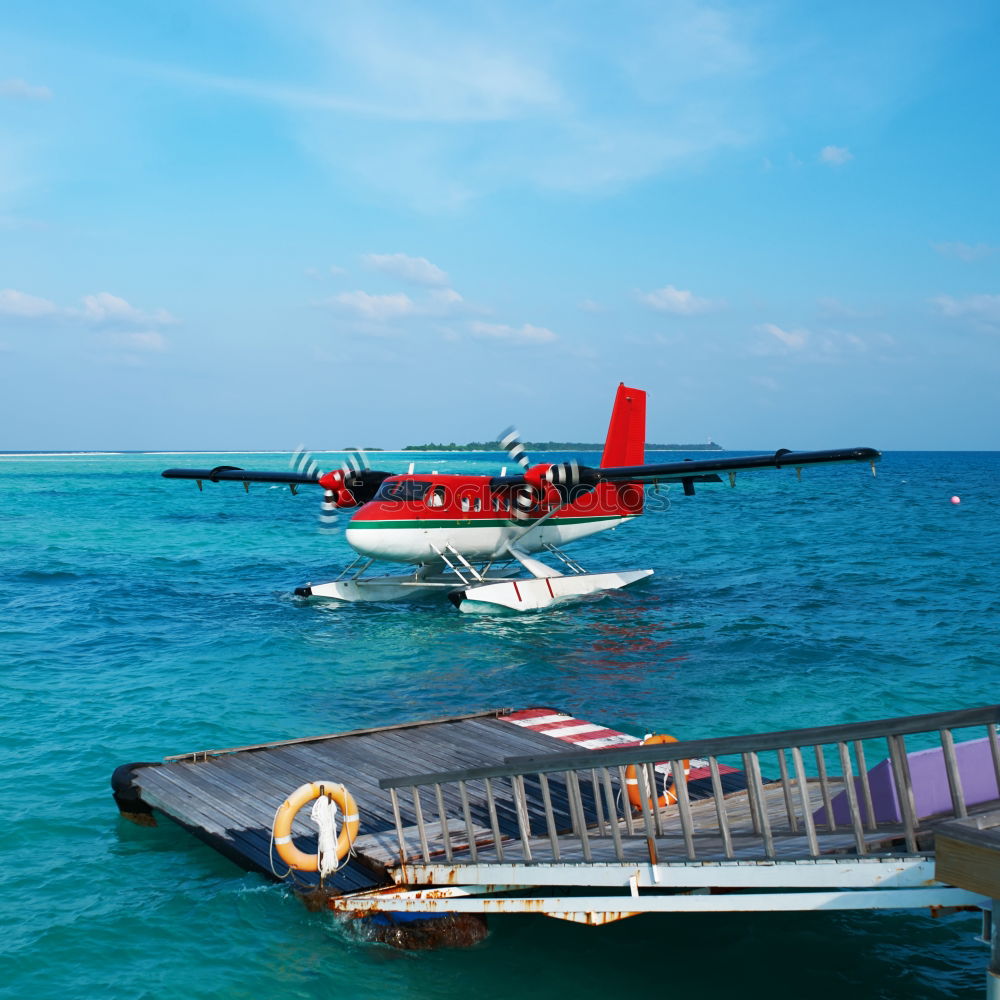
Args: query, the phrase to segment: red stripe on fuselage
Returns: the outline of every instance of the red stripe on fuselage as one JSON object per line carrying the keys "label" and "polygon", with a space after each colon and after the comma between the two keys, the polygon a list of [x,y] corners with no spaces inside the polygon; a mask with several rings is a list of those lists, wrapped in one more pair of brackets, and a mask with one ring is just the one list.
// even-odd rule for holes
{"label": "red stripe on fuselage", "polygon": [[[383,485],[400,484],[410,481],[430,485],[420,501],[373,500],[359,508],[351,519],[358,521],[382,521],[437,520],[460,521],[471,525],[481,521],[513,521],[511,506],[519,487],[506,487],[499,490],[490,490],[490,477],[447,474],[428,475],[408,474],[388,478]],[[628,489],[619,484],[602,483],[572,503],[561,507],[553,496],[535,504],[529,515],[532,519],[541,517],[558,507],[549,519],[554,522],[584,518],[613,517],[633,517],[643,512],[643,489],[639,484]]]}

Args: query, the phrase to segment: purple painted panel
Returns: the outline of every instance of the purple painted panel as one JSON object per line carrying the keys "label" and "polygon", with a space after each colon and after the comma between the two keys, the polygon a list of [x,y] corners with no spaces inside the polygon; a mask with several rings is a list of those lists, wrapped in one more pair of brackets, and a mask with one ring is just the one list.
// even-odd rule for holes
{"label": "purple painted panel", "polygon": [[[907,753],[918,819],[951,811],[952,805],[942,747]],[[955,743],[955,754],[967,807],[1000,798],[988,738]],[[890,761],[885,760],[871,768],[868,773],[876,821],[882,823],[900,823],[902,819]],[[838,825],[849,826],[850,818],[846,792],[841,792],[832,800],[834,819]],[[854,782],[862,819],[867,822],[867,812],[862,795],[860,779],[855,777]],[[827,821],[825,807],[813,813],[816,825],[824,825]]]}

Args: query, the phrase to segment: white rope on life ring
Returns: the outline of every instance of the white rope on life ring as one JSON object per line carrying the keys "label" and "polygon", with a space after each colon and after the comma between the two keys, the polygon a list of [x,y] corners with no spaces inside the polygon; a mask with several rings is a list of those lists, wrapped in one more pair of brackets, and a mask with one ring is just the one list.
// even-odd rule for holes
{"label": "white rope on life ring", "polygon": [[[282,859],[290,868],[300,871],[328,874],[336,870],[341,860],[350,853],[360,827],[360,818],[355,800],[343,784],[332,782],[310,782],[299,787],[279,807],[275,815],[272,832],[272,841]],[[317,854],[307,854],[295,845],[291,832],[296,815],[306,803],[322,797],[330,804],[313,808],[313,816],[320,828],[320,843]],[[331,851],[330,847],[336,833],[337,809],[341,812],[341,827]]]}

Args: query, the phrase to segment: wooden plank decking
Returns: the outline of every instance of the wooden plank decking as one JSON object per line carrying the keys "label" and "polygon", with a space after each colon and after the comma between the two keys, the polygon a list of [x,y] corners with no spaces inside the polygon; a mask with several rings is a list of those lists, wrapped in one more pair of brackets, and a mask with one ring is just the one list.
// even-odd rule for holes
{"label": "wooden plank decking", "polygon": [[[500,712],[220,751],[208,751],[168,758],[161,764],[136,766],[132,781],[143,802],[180,824],[243,867],[274,878],[283,876],[287,868],[275,854],[272,868],[270,837],[275,811],[291,792],[308,781],[330,780],[345,783],[357,801],[361,817],[361,835],[355,849],[360,858],[349,861],[327,885],[345,892],[369,888],[387,880],[379,866],[399,856],[390,793],[379,787],[379,778],[420,770],[438,770],[499,764],[508,756],[557,752],[566,746],[558,740],[503,721]],[[315,830],[300,818],[292,830],[303,850],[315,850]],[[500,803],[501,831],[508,838],[518,832],[512,803]],[[559,825],[569,828],[571,822],[564,797],[555,803]],[[416,824],[415,810],[404,802],[401,813],[404,827]],[[425,824],[438,818],[436,802],[423,802]],[[457,807],[453,791],[445,795],[448,812]],[[490,825],[483,806],[478,824],[484,829]],[[298,881],[315,882],[315,877],[296,872]],[[462,840],[450,821],[456,848]]]}
{"label": "wooden plank decking", "polygon": [[[143,800],[246,868],[274,877],[284,877],[287,868],[270,850],[270,833],[275,811],[290,792],[305,782],[326,779],[346,783],[358,802],[363,821],[355,855],[329,884],[344,893],[366,889],[388,881],[378,867],[392,868],[400,864],[400,850],[389,792],[378,786],[379,777],[421,768],[445,769],[457,766],[488,766],[516,754],[559,753],[564,746],[553,738],[508,724],[495,714],[181,756],[138,769],[134,778]],[[736,789],[725,796],[735,858],[759,856],[761,840],[753,829],[747,792]],[[725,858],[713,800],[691,802],[699,859],[709,860]],[[564,783],[554,778],[550,785],[561,859],[565,863],[583,862],[580,840],[570,833],[572,822]],[[517,864],[526,860],[513,801],[497,786],[495,794],[504,861]],[[685,860],[686,852],[676,807],[661,811],[662,835],[655,838],[655,848],[661,860]],[[470,796],[478,860],[487,863],[501,860],[493,843],[485,795]],[[432,856],[443,860],[444,846],[436,801],[423,801],[425,833]],[[634,834],[618,823],[624,854],[629,861],[648,861],[648,843],[637,820]],[[400,804],[407,846],[404,861],[416,861],[421,855],[414,807],[403,798]],[[455,866],[471,860],[465,825],[453,818],[446,821]],[[804,834],[774,837],[776,858],[808,857],[809,849]],[[615,861],[614,845],[608,827],[603,837],[592,831],[590,845],[595,862]],[[783,816],[784,799],[778,786],[763,789],[771,824],[777,828]],[[850,829],[836,834],[824,833],[823,852],[850,851],[855,844]],[[535,832],[544,818],[541,797],[528,786],[528,816]],[[298,842],[308,851],[315,843],[315,832],[300,818],[293,829]],[[546,856],[552,848],[548,837],[532,836],[527,843],[533,857]],[[868,838],[873,848],[902,832],[881,830]],[[447,813],[457,808],[454,790],[443,789]],[[808,790],[815,809],[824,804],[818,784]],[[592,823],[596,820],[592,797],[585,797],[585,810]],[[313,883],[316,877],[296,872],[297,880]]]}
{"label": "wooden plank decking", "polygon": [[[393,870],[413,862],[459,868],[469,864],[692,862],[709,864],[726,859],[782,860],[910,854],[917,857],[932,845],[932,826],[917,819],[903,744],[888,743],[902,788],[902,821],[879,818],[877,832],[863,827],[855,784],[825,769],[818,745],[814,746],[819,777],[808,777],[793,745],[797,774],[790,776],[781,750],[781,781],[761,777],[757,748],[781,748],[782,733],[671,746],[693,760],[703,751],[718,749],[741,754],[747,773],[729,768],[722,775],[714,757],[715,779],[703,777],[705,766],[695,767],[680,802],[651,815],[631,817],[623,807],[625,761],[650,769],[662,749],[636,746],[571,752],[557,734],[581,729],[573,725],[540,731],[526,727],[523,713],[497,712],[172,757],[159,764],[133,765],[127,772],[133,799],[170,817],[244,867],[281,880],[289,875],[279,858],[271,858],[271,830],[276,809],[302,783],[317,781],[344,782],[358,803],[362,823],[354,854],[327,884],[333,891],[352,892],[392,883]],[[1000,748],[993,719],[1000,717],[1000,706],[878,723],[879,728],[908,733],[929,722],[987,722],[995,767],[1000,776]],[[873,724],[790,733],[811,740],[818,733],[838,740],[842,767],[849,774],[847,740],[869,738]],[[965,803],[953,753],[949,780],[960,815],[998,807],[996,802]],[[303,850],[315,851],[316,835],[303,810],[292,831]],[[831,803],[842,793],[851,801],[851,821],[830,828]],[[295,882],[315,885],[316,877],[295,872]],[[941,739],[950,747],[950,730]]]}

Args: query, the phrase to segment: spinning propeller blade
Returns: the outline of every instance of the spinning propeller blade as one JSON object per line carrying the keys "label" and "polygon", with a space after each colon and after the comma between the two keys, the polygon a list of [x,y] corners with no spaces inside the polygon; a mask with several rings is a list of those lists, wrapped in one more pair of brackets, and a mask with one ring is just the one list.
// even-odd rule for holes
{"label": "spinning propeller blade", "polygon": [[357,474],[370,469],[371,465],[364,450],[359,448],[352,448],[347,450],[347,456],[342,466],[345,473]]}
{"label": "spinning propeller blade", "polygon": [[336,492],[329,490],[324,490],[324,493],[320,511],[318,518],[320,531],[326,533],[330,532],[336,529]]}
{"label": "spinning propeller blade", "polygon": [[311,454],[305,450],[304,445],[300,444],[294,451],[290,460],[290,467],[297,473],[313,478],[318,482],[321,473],[318,465],[313,459]]}
{"label": "spinning propeller blade", "polygon": [[[545,481],[553,486],[563,503],[571,502],[593,489],[599,480],[597,471],[583,466],[575,459],[549,466],[542,477]],[[525,481],[526,487],[514,494],[515,521],[530,521],[532,509],[544,492],[544,485],[530,474],[525,480],[520,476],[510,478]],[[525,473],[529,472],[531,464],[520,438],[519,432],[513,427],[508,427],[498,439],[511,460],[521,465]],[[537,467],[536,473],[543,467]]]}
{"label": "spinning propeller blade", "polygon": [[528,470],[530,462],[521,442],[519,431],[512,426],[502,432],[498,440],[501,446],[507,453],[511,460],[521,465],[523,469]]}
{"label": "spinning propeller blade", "polygon": [[[321,476],[320,468],[310,452],[305,449],[304,445],[300,444],[293,453],[290,460],[290,466],[296,472],[302,475],[313,477],[318,484]],[[318,526],[320,531],[326,533],[336,529],[336,492],[325,488],[318,518]]]}
{"label": "spinning propeller blade", "polygon": [[[363,449],[349,449],[340,469],[340,478],[344,488],[349,481],[361,485],[365,480],[365,474],[369,472],[371,468],[370,463]],[[330,532],[336,528],[338,504],[338,492],[330,489],[325,489],[319,519],[321,532]]]}
{"label": "spinning propeller blade", "polygon": [[[520,464],[523,470],[527,471],[530,466],[530,461],[521,442],[519,431],[512,426],[501,433],[499,440],[500,445],[507,453],[511,461]],[[524,523],[531,519],[531,512],[537,501],[536,491],[530,485],[513,493],[512,504],[512,510],[515,522]]]}

